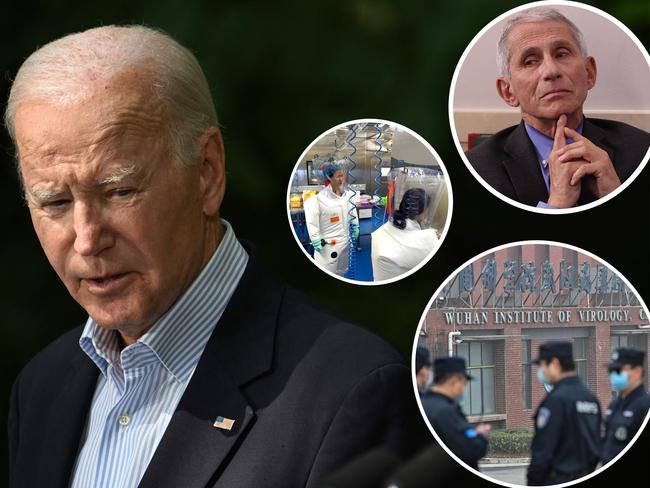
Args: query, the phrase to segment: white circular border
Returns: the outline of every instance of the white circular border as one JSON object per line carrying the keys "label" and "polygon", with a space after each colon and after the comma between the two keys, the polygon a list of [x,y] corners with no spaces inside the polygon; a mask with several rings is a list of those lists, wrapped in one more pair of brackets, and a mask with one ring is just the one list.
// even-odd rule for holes
{"label": "white circular border", "polygon": [[[542,240],[528,240],[508,243],[487,250],[477,255],[464,263],[448,276],[431,297],[420,319],[413,342],[411,361],[411,375],[414,393],[421,415],[430,431],[436,440],[450,456],[462,466],[473,473],[490,482],[511,488],[519,488],[527,486],[509,483],[489,476],[469,466],[460,459],[445,445],[432,427],[423,408],[414,374],[415,368],[415,358],[419,335],[427,314],[436,298],[448,282],[464,268],[485,256],[496,251],[516,246],[533,245],[539,244],[555,246],[572,250],[588,256],[606,266],[610,271],[615,272],[635,295],[639,301],[646,316],[650,318],[650,313],[641,296],[625,277],[615,268],[599,257],[576,246],[554,241]],[[607,469],[620,459],[632,446],[643,432],[650,418],[649,410],[645,419],[634,437],[618,455],[606,464],[584,477],[568,482],[549,486],[560,488],[573,485],[585,481]]]}
{"label": "white circular border", "polygon": [[[421,136],[411,129],[403,125],[389,120],[373,118],[362,118],[341,123],[323,132],[309,144],[299,157],[291,173],[288,184],[286,201],[288,222],[295,240],[299,247],[313,265],[325,273],[343,282],[360,285],[373,286],[386,284],[398,281],[411,275],[427,264],[442,246],[447,235],[451,222],[453,211],[453,195],[451,181],[447,170],[441,158],[432,146]],[[291,186],[295,173],[303,159],[312,147],[322,138],[333,131],[349,125],[365,123],[374,123],[385,124],[402,129],[418,140],[434,157],[442,169],[444,174],[448,197],[448,209],[445,223],[438,246],[431,251],[421,262],[406,272],[390,279],[375,281],[354,280],[340,276],[319,266],[304,248],[295,232],[291,216],[290,202]]]}
{"label": "white circular border", "polygon": [[599,15],[617,26],[635,43],[650,66],[650,56],[643,45],[627,26],[611,15],[595,7],[578,2],[562,0],[540,1],[528,3],[511,9],[497,17],[485,26],[471,41],[463,53],[457,65],[452,78],[448,103],[449,121],[453,139],[459,154],[465,165],[479,183],[492,194],[501,200],[523,210],[552,215],[576,213],[587,210],[600,205],[610,200],[626,189],[639,175],[650,159],[650,148],[634,172],[615,190],[607,195],[592,202],[576,207],[565,209],[552,209],[540,208],[524,204],[508,197],[497,191],[482,178],[470,163],[461,146],[456,129],[453,113],[454,109],[453,103],[456,84],[461,68],[466,58],[473,47],[483,35],[498,22],[516,12],[539,6],[566,6],[583,9]]}

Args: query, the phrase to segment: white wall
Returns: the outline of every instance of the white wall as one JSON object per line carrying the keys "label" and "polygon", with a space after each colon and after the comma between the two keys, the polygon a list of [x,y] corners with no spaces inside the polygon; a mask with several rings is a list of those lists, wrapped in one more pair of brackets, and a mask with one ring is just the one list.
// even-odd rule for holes
{"label": "white wall", "polygon": [[[585,104],[585,112],[589,115],[627,121],[646,130],[650,130],[650,66],[640,49],[618,26],[596,13],[580,8],[561,5],[553,6],[574,22],[583,33],[589,52],[596,60],[598,73],[595,87],[590,91]],[[498,95],[496,89],[496,79],[498,75],[495,58],[497,41],[506,19],[502,19],[482,35],[465,58],[457,79],[453,102],[455,119],[460,140],[465,141],[467,132],[493,132],[506,126],[495,127],[503,118],[518,120],[519,109],[509,108]],[[476,125],[472,125],[472,119],[478,119]],[[496,112],[493,117],[487,116],[491,112]]]}

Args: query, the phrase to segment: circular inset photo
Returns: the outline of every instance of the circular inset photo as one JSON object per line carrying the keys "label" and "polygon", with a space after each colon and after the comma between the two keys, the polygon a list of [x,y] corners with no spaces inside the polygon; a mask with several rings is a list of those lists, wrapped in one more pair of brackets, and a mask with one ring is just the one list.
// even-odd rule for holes
{"label": "circular inset photo", "polygon": [[435,437],[457,461],[481,477],[505,486],[572,484],[595,475],[623,456],[647,424],[650,406],[648,358],[650,347],[649,311],[630,283],[606,262],[579,248],[550,241],[526,241],[501,246],[480,254],[456,270],[434,294],[423,315],[414,341],[412,365],[415,391],[422,415]]}
{"label": "circular inset photo", "polygon": [[527,4],[513,9],[496,18],[478,33],[464,52],[453,75],[449,99],[449,117],[452,134],[461,157],[470,171],[485,188],[504,201],[523,209],[548,214],[569,213],[591,208],[612,198],[633,182],[650,158],[650,93],[647,89],[647,81],[650,77],[650,56],[641,42],[623,23],[599,9],[576,2],[545,1]]}
{"label": "circular inset photo", "polygon": [[287,193],[288,216],[295,239],[307,257],[326,273],[345,281],[360,284],[380,284],[395,281],[414,272],[428,262],[444,240],[450,223],[452,210],[452,191],[444,165],[435,151],[420,135],[399,124],[381,119],[362,119],[341,124],[320,135],[303,152],[293,170]]}

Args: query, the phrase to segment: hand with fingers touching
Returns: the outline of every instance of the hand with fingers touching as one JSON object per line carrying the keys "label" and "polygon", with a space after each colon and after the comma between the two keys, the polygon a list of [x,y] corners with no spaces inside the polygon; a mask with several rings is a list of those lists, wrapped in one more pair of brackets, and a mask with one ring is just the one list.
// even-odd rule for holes
{"label": "hand with fingers touching", "polygon": [[556,208],[568,208],[574,206],[577,202],[580,196],[581,188],[580,179],[575,180],[574,176],[577,171],[582,167],[590,163],[584,159],[578,158],[562,161],[560,158],[562,154],[566,154],[564,150],[567,146],[565,133],[566,133],[567,116],[563,114],[559,118],[555,126],[553,147],[548,159],[550,175],[550,184],[548,204]]}
{"label": "hand with fingers touching", "polygon": [[[573,139],[574,142],[566,145],[558,150],[558,160],[563,163],[578,160],[587,162],[590,164],[582,165],[573,173],[571,180],[571,185],[578,185],[583,178],[588,188],[596,198],[601,198],[610,193],[622,184],[616,172],[607,152],[594,144],[588,139],[572,129],[565,127],[564,132],[565,136]],[[586,179],[585,176],[591,176]]]}

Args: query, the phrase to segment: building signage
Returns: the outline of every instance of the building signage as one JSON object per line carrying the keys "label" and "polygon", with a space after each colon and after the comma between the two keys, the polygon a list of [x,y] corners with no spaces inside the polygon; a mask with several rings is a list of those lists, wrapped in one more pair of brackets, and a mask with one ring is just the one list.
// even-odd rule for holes
{"label": "building signage", "polygon": [[[548,324],[574,322],[620,324],[624,324],[634,320],[633,314],[634,310],[629,308],[536,308],[507,310],[498,309],[477,311],[473,310],[445,310],[441,312],[447,325],[482,325],[486,324],[495,325],[518,324]],[[645,320],[643,309],[638,308],[638,319]]]}
{"label": "building signage", "polygon": [[621,278],[601,264],[594,268],[587,262],[582,263],[577,269],[564,259],[560,262],[559,271],[557,275],[553,265],[546,259],[539,268],[534,262],[521,263],[516,260],[504,260],[503,265],[503,270],[499,276],[496,259],[488,258],[483,260],[480,276],[480,280],[475,280],[473,266],[469,265],[460,271],[458,276],[459,292],[472,293],[479,282],[483,290],[494,293],[500,288],[508,295],[514,294],[517,290],[521,292],[545,292],[555,294],[564,290],[573,290],[586,293],[624,293],[628,290]]}

